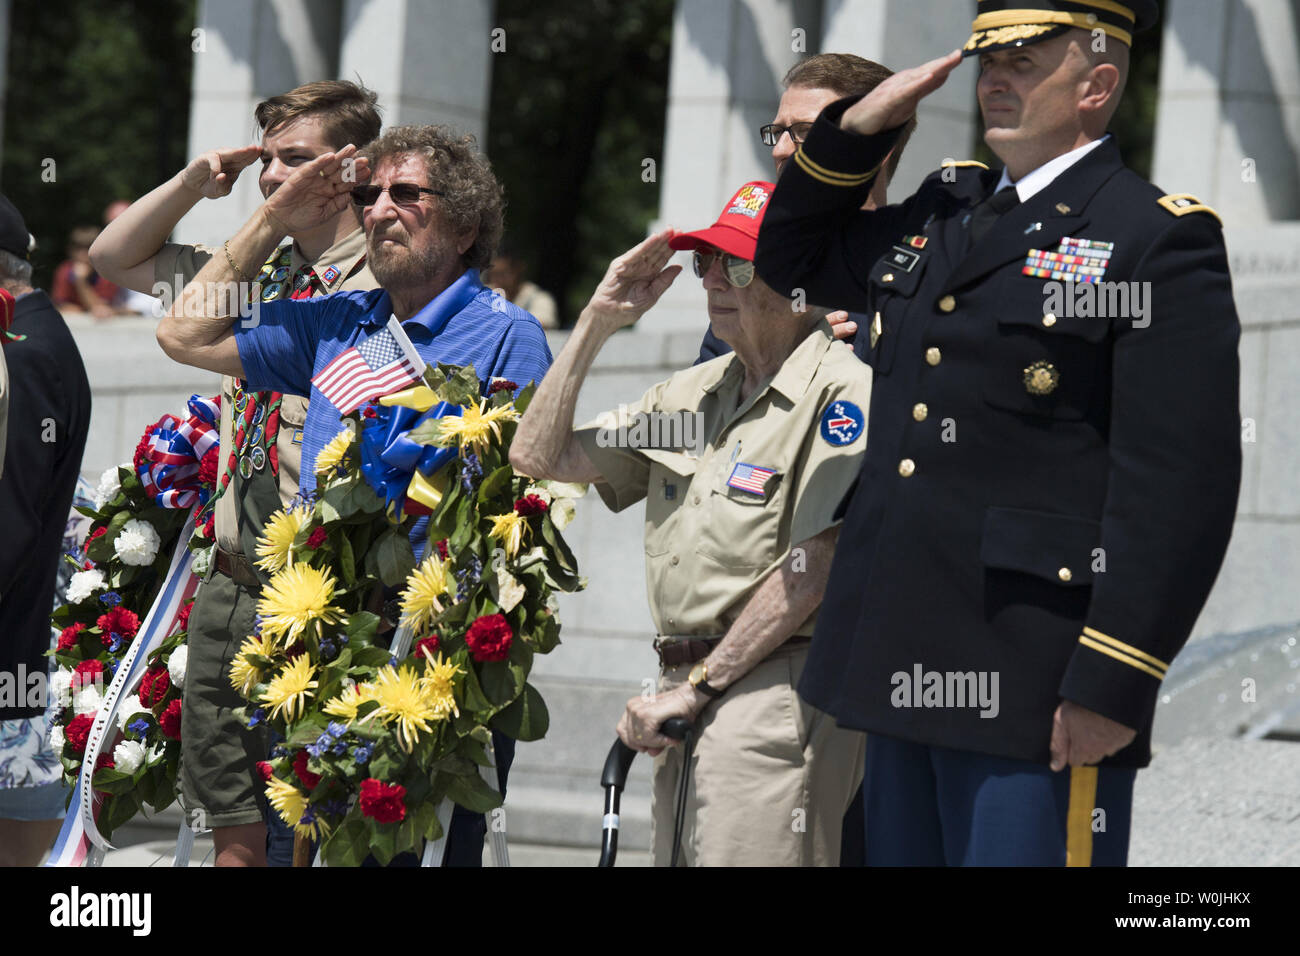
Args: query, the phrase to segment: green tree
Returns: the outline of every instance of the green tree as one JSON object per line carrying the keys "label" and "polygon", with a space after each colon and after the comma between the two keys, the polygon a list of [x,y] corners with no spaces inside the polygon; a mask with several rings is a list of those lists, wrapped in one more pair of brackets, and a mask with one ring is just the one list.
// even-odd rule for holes
{"label": "green tree", "polygon": [[195,1],[189,0],[14,0],[11,10],[1,189],[19,208],[39,245],[34,257],[36,284],[48,288],[54,266],[63,260],[67,233],[77,224],[101,225],[104,208],[112,199],[139,197],[175,172],[186,160]]}
{"label": "green tree", "polygon": [[580,5],[567,0],[498,0],[496,25],[504,30],[505,50],[494,54],[487,149],[507,193],[507,238],[531,263],[531,278],[556,296],[563,317],[570,323],[602,275],[609,259],[639,241],[659,208],[658,176],[646,182],[644,160],[653,158],[657,171],[662,159],[674,0],[588,0]]}

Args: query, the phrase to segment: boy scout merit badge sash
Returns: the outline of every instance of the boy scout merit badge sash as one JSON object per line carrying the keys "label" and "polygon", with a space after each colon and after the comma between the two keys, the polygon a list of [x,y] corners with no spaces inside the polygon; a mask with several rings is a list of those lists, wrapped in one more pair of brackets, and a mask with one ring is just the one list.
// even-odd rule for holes
{"label": "boy scout merit badge sash", "polygon": [[1067,238],[1061,240],[1056,251],[1052,252],[1038,249],[1030,249],[1022,269],[1022,274],[1034,277],[1096,284],[1103,277],[1114,248],[1114,243],[1095,240]]}
{"label": "boy scout merit badge sash", "polygon": [[836,446],[846,446],[853,443],[864,430],[865,417],[861,409],[854,403],[847,401],[837,401],[831,403],[822,413],[820,421],[820,435],[827,443]]}

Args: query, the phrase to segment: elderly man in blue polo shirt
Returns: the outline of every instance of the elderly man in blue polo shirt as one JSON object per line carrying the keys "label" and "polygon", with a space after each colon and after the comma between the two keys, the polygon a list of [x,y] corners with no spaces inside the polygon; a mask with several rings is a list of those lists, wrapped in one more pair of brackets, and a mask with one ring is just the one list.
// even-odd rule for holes
{"label": "elderly man in blue polo shirt", "polygon": [[[552,359],[538,320],[484,287],[478,272],[489,263],[502,234],[503,189],[471,138],[439,126],[392,128],[359,154],[353,145],[306,162],[268,198],[260,210],[195,277],[157,327],[157,338],[164,351],[177,362],[245,379],[250,389],[306,395],[312,399],[304,428],[300,490],[306,494],[315,488],[314,463],[323,446],[340,431],[340,412],[310,381],[341,352],[368,338],[395,317],[426,363],[472,364],[484,382],[500,377],[521,385],[542,379]],[[254,275],[283,238],[338,213],[349,201],[361,208],[370,268],[381,288],[365,292],[345,292],[309,299],[255,303],[252,314],[240,319],[241,295],[223,280],[232,271],[239,277]],[[472,865],[478,859],[486,827],[481,815],[462,814],[458,807],[451,841],[471,816],[479,837],[448,846],[448,860]],[[498,777],[503,793],[514,741],[498,740]]]}

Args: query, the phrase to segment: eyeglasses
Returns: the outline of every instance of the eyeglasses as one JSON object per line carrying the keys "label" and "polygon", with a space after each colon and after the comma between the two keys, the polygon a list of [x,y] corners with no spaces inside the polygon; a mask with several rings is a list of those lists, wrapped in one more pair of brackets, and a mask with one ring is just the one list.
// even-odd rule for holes
{"label": "eyeglasses", "polygon": [[694,271],[697,277],[703,278],[711,268],[714,261],[720,256],[723,275],[727,282],[735,288],[744,288],[753,282],[755,272],[753,262],[731,254],[714,250],[695,249],[693,256]]}
{"label": "eyeglasses", "polygon": [[398,205],[407,206],[417,204],[422,193],[443,196],[443,192],[411,183],[392,183],[386,187],[370,184],[354,187],[350,192],[353,203],[359,207],[368,207],[377,202],[381,193],[387,191],[392,201]]}
{"label": "eyeglasses", "polygon": [[811,122],[801,122],[786,126],[779,126],[775,124],[769,124],[760,128],[760,135],[763,143],[768,146],[775,146],[779,141],[784,133],[788,132],[794,144],[802,144],[815,123]]}

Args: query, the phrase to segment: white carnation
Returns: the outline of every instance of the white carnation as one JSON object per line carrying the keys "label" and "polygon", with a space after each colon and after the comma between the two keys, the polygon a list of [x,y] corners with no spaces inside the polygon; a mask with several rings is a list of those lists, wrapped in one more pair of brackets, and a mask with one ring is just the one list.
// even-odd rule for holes
{"label": "white carnation", "polygon": [[118,470],[119,466],[114,466],[101,474],[94,496],[94,505],[96,510],[100,510],[117,495],[120,489],[120,483]]}
{"label": "white carnation", "polygon": [[155,560],[161,543],[158,533],[149,522],[138,519],[133,519],[126,522],[114,541],[114,547],[117,555],[125,564],[135,566],[148,566]]}
{"label": "white carnation", "polygon": [[75,715],[93,715],[98,711],[102,703],[102,697],[97,686],[93,683],[88,683],[73,694],[73,708]]}
{"label": "white carnation", "polygon": [[113,751],[114,769],[126,774],[132,774],[139,768],[146,756],[146,747],[138,741],[126,740],[119,743]]}
{"label": "white carnation", "polygon": [[153,713],[149,709],[140,705],[138,696],[131,696],[124,701],[118,714],[118,725],[120,730],[125,733],[129,724],[142,715]]}
{"label": "white carnation", "polygon": [[61,725],[55,724],[50,731],[49,736],[49,741],[52,748],[56,753],[61,754],[65,743],[65,732]]}
{"label": "white carnation", "polygon": [[69,604],[77,604],[87,599],[95,592],[105,587],[105,580],[103,572],[97,568],[74,573],[69,582],[66,592],[66,597]]}
{"label": "white carnation", "polygon": [[72,697],[71,689],[73,670],[65,667],[59,667],[51,676],[49,682],[49,688],[60,708],[64,708],[70,705]]}
{"label": "white carnation", "polygon": [[188,650],[187,645],[181,645],[173,651],[168,661],[168,670],[171,684],[178,689],[182,689],[185,680]]}

